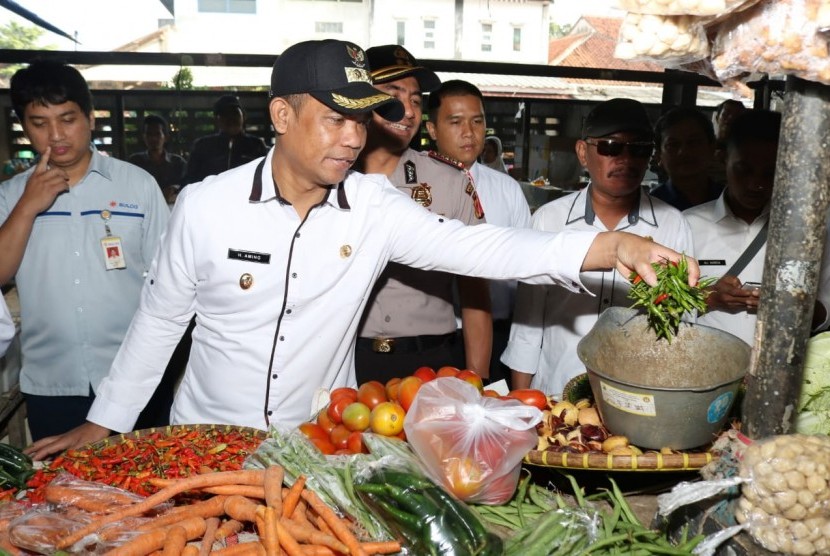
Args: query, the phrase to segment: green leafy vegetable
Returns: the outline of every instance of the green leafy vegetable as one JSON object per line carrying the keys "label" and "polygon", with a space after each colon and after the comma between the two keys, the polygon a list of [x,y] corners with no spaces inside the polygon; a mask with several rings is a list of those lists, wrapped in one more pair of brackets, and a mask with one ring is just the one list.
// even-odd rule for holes
{"label": "green leafy vegetable", "polygon": [[688,262],[684,255],[679,262],[651,263],[657,275],[657,284],[651,287],[635,272],[628,278],[633,282],[627,296],[634,301],[631,307],[641,307],[645,309],[649,326],[654,330],[658,338],[663,338],[670,342],[677,333],[683,317],[686,313],[706,312],[706,298],[709,292],[705,289],[715,282],[716,278],[702,278],[696,286],[688,286]]}
{"label": "green leafy vegetable", "polygon": [[798,433],[807,434],[830,434],[830,332],[825,332],[808,339],[805,357],[803,379],[795,426]]}

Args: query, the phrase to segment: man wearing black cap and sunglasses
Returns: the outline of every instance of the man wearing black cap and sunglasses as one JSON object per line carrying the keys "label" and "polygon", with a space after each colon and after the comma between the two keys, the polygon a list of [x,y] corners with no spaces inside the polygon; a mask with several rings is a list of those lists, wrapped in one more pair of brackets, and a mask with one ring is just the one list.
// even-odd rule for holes
{"label": "man wearing black cap and sunglasses", "polygon": [[[408,376],[421,366],[439,367],[449,365],[472,369],[484,377],[488,377],[492,326],[489,309],[489,293],[487,280],[462,276],[457,281],[461,306],[464,335],[467,339],[466,360],[455,361],[456,319],[453,303],[454,276],[448,273],[426,271],[390,262],[376,284],[362,320],[355,355],[355,365],[358,384],[372,380],[384,382],[391,378]],[[417,151],[408,147],[421,129],[423,95],[440,87],[440,80],[435,73],[419,64],[406,49],[398,45],[369,47],[366,52],[376,87],[401,101],[406,111],[401,121],[393,122],[375,114],[369,125],[366,144],[354,168],[362,172],[385,174],[399,190],[430,211],[472,225],[484,222],[484,214],[476,211],[475,188],[462,165],[433,152]]]}
{"label": "man wearing black cap and sunglasses", "polygon": [[[533,229],[558,232],[568,230],[593,231],[624,231],[651,238],[655,241],[692,256],[692,238],[690,229],[680,212],[662,201],[650,197],[641,185],[653,150],[653,134],[647,113],[641,103],[630,99],[617,98],[596,105],[585,118],[581,137],[575,147],[578,160],[588,171],[591,181],[585,189],[548,203],[535,212],[532,218]],[[627,297],[629,286],[628,276],[613,270],[583,273],[583,282],[596,297],[574,295],[562,288],[553,288],[543,285],[519,285],[509,344],[502,356],[502,362],[512,369],[513,388],[533,387],[554,395],[560,394],[570,379],[585,371],[577,353],[577,343],[592,327],[600,313],[610,306],[628,306],[632,303]]]}
{"label": "man wearing black cap and sunglasses", "polygon": [[[147,277],[139,307],[109,373],[101,384],[85,424],[60,436],[45,438],[26,449],[36,459],[110,435],[111,430],[128,432],[162,375],[165,364],[194,313],[196,320],[190,359],[171,412],[171,423],[215,423],[267,428],[272,425],[295,426],[310,418],[316,391],[355,384],[353,357],[359,321],[373,285],[389,261],[449,273],[557,284],[575,291],[582,290],[579,272],[614,267],[625,273],[637,270],[649,284],[657,281],[651,262],[679,259],[680,253],[631,234],[571,232],[552,234],[487,225],[470,226],[420,207],[379,174],[364,175],[350,170],[363,146],[373,110],[391,122],[404,116],[401,102],[373,87],[364,50],[343,40],[301,42],[287,49],[273,65],[269,111],[276,135],[275,145],[266,156],[183,190]],[[691,262],[690,282],[698,280],[699,267]]]}

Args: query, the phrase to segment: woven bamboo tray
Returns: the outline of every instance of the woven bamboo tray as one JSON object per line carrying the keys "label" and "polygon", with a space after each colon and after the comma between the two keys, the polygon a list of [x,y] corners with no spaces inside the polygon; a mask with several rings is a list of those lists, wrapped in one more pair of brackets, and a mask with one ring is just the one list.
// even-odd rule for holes
{"label": "woven bamboo tray", "polygon": [[[619,471],[677,472],[698,470],[717,458],[711,451],[691,452],[682,452],[667,454],[652,451],[637,455],[615,455],[597,452],[573,453],[553,450],[539,451],[529,451],[523,462],[533,465],[558,468],[586,470]],[[563,392],[563,398],[573,403],[581,399],[589,399],[593,402],[593,396],[587,373],[583,373],[570,380],[566,385]]]}
{"label": "woven bamboo tray", "polygon": [[541,466],[571,469],[627,471],[672,472],[697,470],[717,458],[710,452],[661,454],[657,453],[645,453],[641,455],[614,455],[597,452],[575,453],[548,451],[531,451],[525,456],[524,461],[529,464]]}

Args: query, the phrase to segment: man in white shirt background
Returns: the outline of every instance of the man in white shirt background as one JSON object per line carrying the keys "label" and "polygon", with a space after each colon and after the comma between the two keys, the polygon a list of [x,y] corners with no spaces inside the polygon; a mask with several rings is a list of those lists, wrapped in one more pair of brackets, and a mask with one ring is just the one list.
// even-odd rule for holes
{"label": "man in white shirt background", "polygon": [[[530,210],[526,199],[518,182],[508,175],[477,161],[486,141],[486,116],[481,92],[474,84],[461,80],[449,80],[428,96],[429,120],[427,124],[428,131],[440,153],[461,162],[470,173],[488,223],[499,226],[525,228],[530,228]],[[511,379],[509,370],[499,359],[507,344],[515,299],[516,281],[490,281],[491,308],[493,327],[493,344],[490,362],[490,382],[505,379],[510,385]]]}
{"label": "man in white shirt background", "polygon": [[[585,189],[557,199],[539,208],[532,217],[533,229],[557,232],[568,230],[625,231],[647,237],[692,256],[691,230],[679,211],[662,201],[650,197],[641,184],[654,148],[652,129],[645,108],[635,100],[617,98],[595,105],[584,121],[581,139],[577,140],[575,149],[581,165],[587,169],[591,180]],[[612,306],[631,306],[631,301],[627,296],[630,284],[628,275],[611,270],[582,273],[582,281],[596,297],[571,295],[563,290],[540,285],[520,284],[509,342],[501,360],[513,370],[513,388],[537,388],[550,395],[559,396],[570,379],[586,371],[577,354],[577,343],[593,326],[601,312]]]}

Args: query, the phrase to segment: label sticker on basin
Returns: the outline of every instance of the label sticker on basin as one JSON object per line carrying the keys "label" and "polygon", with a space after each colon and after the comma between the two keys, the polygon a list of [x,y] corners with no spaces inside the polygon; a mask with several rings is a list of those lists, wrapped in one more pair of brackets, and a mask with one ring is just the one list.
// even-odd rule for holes
{"label": "label sticker on basin", "polygon": [[734,396],[732,392],[725,392],[717,397],[709,406],[707,413],[707,421],[710,423],[718,423],[726,414],[732,404],[733,396]]}
{"label": "label sticker on basin", "polygon": [[618,409],[629,413],[646,416],[656,416],[656,411],[654,399],[653,395],[625,391],[621,390],[601,381],[600,383],[603,400],[608,404]]}

